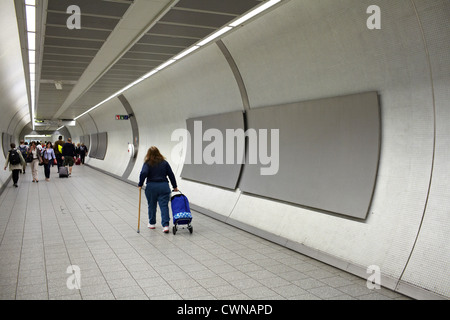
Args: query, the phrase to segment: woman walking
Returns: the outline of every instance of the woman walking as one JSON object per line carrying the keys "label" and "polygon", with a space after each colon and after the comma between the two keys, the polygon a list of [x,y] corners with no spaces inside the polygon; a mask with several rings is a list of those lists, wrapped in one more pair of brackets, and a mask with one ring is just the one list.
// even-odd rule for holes
{"label": "woman walking", "polygon": [[171,191],[169,185],[167,177],[168,177],[175,192],[178,191],[176,180],[172,170],[169,164],[161,154],[157,147],[152,146],[148,151],[140,175],[138,186],[140,190],[147,178],[147,185],[145,190],[145,194],[148,202],[148,212],[149,220],[148,227],[151,229],[155,229],[157,204],[158,202],[161,212],[161,223],[164,233],[168,233],[170,220],[168,203],[170,198]]}
{"label": "woman walking", "polygon": [[42,160],[44,164],[44,171],[46,179],[46,181],[49,181],[50,179],[50,169],[53,163],[53,159],[56,159],[56,156],[54,151],[52,147],[52,143],[51,142],[47,142],[45,151],[43,151]]}
{"label": "woman walking", "polygon": [[31,166],[32,172],[33,182],[39,182],[38,177],[38,167],[40,162],[42,162],[40,150],[37,148],[36,143],[35,141],[32,141],[30,147],[28,151],[30,158],[32,158]]}

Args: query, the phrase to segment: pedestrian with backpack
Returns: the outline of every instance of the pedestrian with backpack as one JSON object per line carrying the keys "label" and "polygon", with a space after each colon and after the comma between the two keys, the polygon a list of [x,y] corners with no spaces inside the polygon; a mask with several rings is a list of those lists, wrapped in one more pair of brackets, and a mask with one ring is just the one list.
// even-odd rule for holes
{"label": "pedestrian with backpack", "polygon": [[17,184],[19,179],[19,175],[23,168],[23,167],[26,163],[20,151],[16,149],[16,147],[15,143],[11,143],[10,145],[11,149],[8,153],[5,165],[4,164],[4,169],[5,171],[9,163],[9,169],[12,173],[13,184],[17,189],[18,185]]}
{"label": "pedestrian with backpack", "polygon": [[[23,140],[21,140],[20,143],[19,148],[18,148],[21,153],[23,158],[26,159],[29,147],[28,147],[27,143]],[[24,175],[26,170],[27,164],[27,162],[25,162],[23,166],[22,174],[23,173]]]}

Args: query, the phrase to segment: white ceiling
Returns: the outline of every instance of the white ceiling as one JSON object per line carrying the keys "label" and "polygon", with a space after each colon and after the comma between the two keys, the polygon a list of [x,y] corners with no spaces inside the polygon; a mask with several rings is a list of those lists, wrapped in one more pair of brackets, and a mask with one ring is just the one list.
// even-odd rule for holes
{"label": "white ceiling", "polygon": [[[49,0],[37,2],[41,5],[42,19],[41,29],[43,39],[41,72],[37,71],[38,93],[37,91],[36,119],[72,119],[76,117],[187,48],[210,35],[233,20],[261,4],[262,0],[109,0]],[[66,23],[70,15],[66,12],[69,5],[77,5],[81,10],[81,29],[70,30]],[[56,90],[55,82],[62,83],[62,90]]]}

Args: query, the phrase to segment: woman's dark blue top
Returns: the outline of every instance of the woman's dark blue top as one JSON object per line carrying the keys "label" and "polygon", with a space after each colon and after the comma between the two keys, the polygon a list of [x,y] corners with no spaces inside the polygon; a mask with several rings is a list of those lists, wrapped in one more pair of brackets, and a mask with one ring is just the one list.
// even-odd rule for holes
{"label": "woman's dark blue top", "polygon": [[166,160],[164,160],[155,166],[151,166],[145,162],[141,170],[138,187],[142,187],[147,178],[147,183],[152,182],[168,182],[167,177],[169,177],[173,189],[177,188],[176,180],[172,170],[169,164]]}

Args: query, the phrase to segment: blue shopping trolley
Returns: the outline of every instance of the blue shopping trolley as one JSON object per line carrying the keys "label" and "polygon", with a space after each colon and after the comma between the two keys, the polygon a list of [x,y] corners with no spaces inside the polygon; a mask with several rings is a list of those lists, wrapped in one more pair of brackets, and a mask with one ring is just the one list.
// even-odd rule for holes
{"label": "blue shopping trolley", "polygon": [[192,215],[190,209],[189,202],[187,198],[182,192],[176,194],[171,197],[171,204],[173,219],[173,234],[175,235],[178,230],[178,225],[187,225],[187,228],[192,235],[193,231],[193,228],[191,224],[192,220]]}

